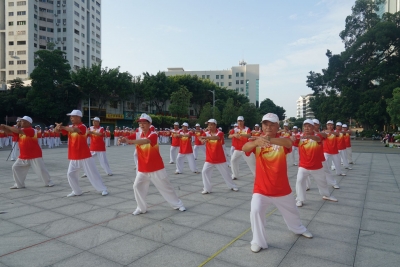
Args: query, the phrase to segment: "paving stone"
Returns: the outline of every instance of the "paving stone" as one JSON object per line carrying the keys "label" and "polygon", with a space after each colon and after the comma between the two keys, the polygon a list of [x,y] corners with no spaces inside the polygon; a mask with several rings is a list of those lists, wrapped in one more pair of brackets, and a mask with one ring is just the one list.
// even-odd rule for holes
{"label": "paving stone", "polygon": [[357,248],[357,252],[354,264],[355,267],[363,267],[384,266],[397,266],[400,261],[400,254],[367,247],[359,246]]}
{"label": "paving stone", "polygon": [[390,234],[400,236],[400,224],[386,221],[370,219],[364,219],[362,220],[361,229],[364,230],[376,232]]}
{"label": "paving stone", "polygon": [[52,238],[58,237],[75,232],[76,231],[92,226],[92,224],[75,218],[68,217],[60,220],[40,224],[30,228],[32,230],[36,232],[49,237],[54,237]]}
{"label": "paving stone", "polygon": [[61,214],[50,211],[42,211],[40,212],[39,212],[27,215],[12,219],[10,219],[10,222],[12,222],[27,228],[33,227],[42,224],[47,223],[58,220],[62,218],[65,218],[66,216]]}
{"label": "paving stone", "polygon": [[56,267],[63,267],[78,266],[82,266],[83,262],[85,267],[122,267],[123,265],[108,260],[98,255],[93,254],[85,251],[79,254],[75,255],[74,256],[61,261],[51,266]]}
{"label": "paving stone", "polygon": [[[192,230],[192,228],[186,227],[179,225],[168,223],[164,221],[159,221],[143,227],[138,230],[136,230],[131,234],[138,236],[164,244],[167,244],[180,237]],[[139,216],[134,216],[137,217]]]}
{"label": "paving stone", "polygon": [[0,257],[8,253],[14,252],[27,247],[44,241],[49,240],[49,238],[43,235],[41,235],[33,231],[27,229],[23,229],[23,230],[12,232],[1,236],[0,249]]}
{"label": "paving stone", "polygon": [[279,267],[296,267],[300,266],[315,267],[343,267],[354,266],[352,265],[347,265],[328,260],[315,257],[311,257],[311,256],[294,253],[289,253],[291,254],[287,255],[279,265]]}

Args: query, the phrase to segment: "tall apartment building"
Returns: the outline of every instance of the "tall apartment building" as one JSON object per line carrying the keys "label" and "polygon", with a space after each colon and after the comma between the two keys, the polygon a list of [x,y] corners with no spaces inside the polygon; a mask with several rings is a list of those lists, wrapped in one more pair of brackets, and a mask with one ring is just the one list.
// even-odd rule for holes
{"label": "tall apartment building", "polygon": [[196,75],[200,78],[204,79],[208,79],[215,83],[218,86],[222,87],[226,87],[227,89],[234,90],[239,93],[245,95],[249,98],[250,102],[258,106],[259,102],[259,64],[248,64],[244,61],[240,61],[238,66],[232,66],[231,69],[223,70],[195,71],[186,71],[182,68],[168,68],[168,72],[165,72],[166,76],[183,75]]}
{"label": "tall apartment building", "polygon": [[400,11],[400,0],[386,0],[386,2],[380,6],[380,9],[378,13],[381,17],[383,14],[384,13],[388,12],[391,13],[395,13],[399,11]]}
{"label": "tall apartment building", "polygon": [[298,100],[297,101],[297,116],[295,116],[299,119],[300,118],[314,119],[315,117],[313,112],[310,106],[310,102],[313,97],[315,97],[311,94],[306,95],[300,96]]}
{"label": "tall apartment building", "polygon": [[74,70],[84,66],[89,68],[93,63],[100,62],[101,58],[101,0],[28,0],[24,1],[14,0],[0,0],[0,85],[6,83],[18,77],[23,80],[27,80],[34,68],[34,52],[43,49],[48,49],[52,47],[66,52],[66,58]]}

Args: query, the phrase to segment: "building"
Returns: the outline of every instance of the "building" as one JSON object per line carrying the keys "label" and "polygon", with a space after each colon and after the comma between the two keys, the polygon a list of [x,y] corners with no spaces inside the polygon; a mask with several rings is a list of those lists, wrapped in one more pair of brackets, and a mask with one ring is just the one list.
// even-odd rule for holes
{"label": "building", "polygon": [[232,66],[231,69],[223,70],[195,71],[186,71],[182,68],[168,68],[168,72],[165,72],[166,76],[183,75],[196,75],[202,79],[208,79],[215,83],[217,86],[224,87],[231,90],[235,90],[239,93],[245,95],[249,98],[250,102],[258,106],[259,102],[259,64],[248,64],[244,61],[240,61],[238,66]]}
{"label": "building", "polygon": [[296,118],[298,119],[301,118],[314,119],[315,117],[313,112],[310,106],[310,102],[313,97],[315,97],[311,94],[306,95],[300,96],[298,100],[297,101],[297,114]]}
{"label": "building", "polygon": [[381,17],[383,14],[384,13],[388,12],[393,14],[399,11],[400,11],[400,0],[386,0],[386,2],[380,6],[380,11],[379,9],[378,13]]}
{"label": "building", "polygon": [[66,58],[69,62],[72,69],[77,69],[84,66],[89,67],[94,63],[101,61],[101,0],[28,0],[24,1],[14,0],[0,0],[0,84],[4,84],[18,77],[23,80],[27,80],[34,68],[34,52],[43,49],[58,49],[66,52]]}

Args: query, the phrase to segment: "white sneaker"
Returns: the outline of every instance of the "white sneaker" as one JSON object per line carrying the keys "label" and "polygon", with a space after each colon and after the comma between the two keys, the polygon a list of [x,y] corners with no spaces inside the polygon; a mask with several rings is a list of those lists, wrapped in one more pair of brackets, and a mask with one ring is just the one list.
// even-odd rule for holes
{"label": "white sneaker", "polygon": [[337,185],[333,185],[333,188],[335,189],[339,189],[341,188]]}
{"label": "white sneaker", "polygon": [[233,177],[232,176],[232,180],[237,180],[239,178]]}
{"label": "white sneaker", "polygon": [[230,190],[237,192],[238,190],[239,189],[235,187]]}
{"label": "white sneaker", "polygon": [[344,173],[340,173],[342,174],[338,174],[338,176],[348,176]]}
{"label": "white sneaker", "polygon": [[107,175],[109,176],[113,176],[113,174],[111,173],[109,174]]}
{"label": "white sneaker", "polygon": [[205,194],[209,194],[211,192],[209,192],[205,190],[204,190],[200,193]]}
{"label": "white sneaker", "polygon": [[136,215],[143,214],[147,212],[143,212],[138,208],[131,214]]}
{"label": "white sneaker", "polygon": [[18,188],[18,186],[16,185],[12,185],[14,186],[10,187],[10,189],[17,189],[26,188],[24,187]]}
{"label": "white sneaker", "polygon": [[179,208],[179,211],[184,212],[182,211],[186,211],[186,208],[183,206]]}
{"label": "white sneaker", "polygon": [[261,249],[261,247],[256,244],[252,244],[251,247],[251,251],[255,253],[258,253]]}
{"label": "white sneaker", "polygon": [[302,207],[303,206],[303,202],[301,201],[297,201],[296,204],[297,207]]}
{"label": "white sneaker", "polygon": [[306,191],[309,191],[311,189],[308,187],[306,187]]}
{"label": "white sneaker", "polygon": [[53,187],[55,185],[51,180],[48,185],[45,186],[47,187]]}
{"label": "white sneaker", "polygon": [[352,168],[350,167],[345,167],[345,169],[352,170]]}
{"label": "white sneaker", "polygon": [[322,196],[323,200],[328,200],[334,202],[338,202],[338,201],[335,197],[331,196],[323,196],[323,198]]}
{"label": "white sneaker", "polygon": [[293,166],[297,166],[296,162],[295,164],[294,162]]}
{"label": "white sneaker", "polygon": [[73,192],[71,192],[71,193],[66,196],[69,197],[78,196]]}
{"label": "white sneaker", "polygon": [[84,174],[80,177],[83,178],[88,177],[86,176],[88,175]]}
{"label": "white sneaker", "polygon": [[307,238],[313,238],[313,236],[307,229],[303,234],[302,232],[302,236],[306,237]]}
{"label": "white sneaker", "polygon": [[109,194],[107,190],[105,190],[102,192],[102,196],[105,196]]}

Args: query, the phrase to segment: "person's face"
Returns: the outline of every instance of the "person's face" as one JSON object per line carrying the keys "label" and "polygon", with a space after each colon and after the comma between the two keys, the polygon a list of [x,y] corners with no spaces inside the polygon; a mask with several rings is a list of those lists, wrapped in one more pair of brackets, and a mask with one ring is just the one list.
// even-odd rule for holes
{"label": "person's face", "polygon": [[185,131],[189,130],[188,129],[188,127],[186,126],[182,126],[182,129]]}
{"label": "person's face", "polygon": [[314,131],[319,132],[320,126],[319,124],[314,124]]}
{"label": "person's face", "polygon": [[70,117],[70,122],[71,120],[72,124],[77,124],[81,122],[81,118],[80,116],[72,115]]}
{"label": "person's face", "polygon": [[174,125],[174,130],[178,130],[179,129],[179,125]]}
{"label": "person's face", "polygon": [[328,125],[327,123],[327,129],[330,131],[334,130],[333,129],[333,124],[329,123]]}
{"label": "person's face", "polygon": [[294,133],[298,133],[298,129],[296,128],[294,128],[293,131]]}
{"label": "person's face", "polygon": [[307,123],[303,125],[303,131],[306,135],[314,133],[313,132],[314,126],[308,123]]}
{"label": "person's face", "polygon": [[25,128],[27,128],[31,126],[31,125],[28,121],[21,119],[20,122],[20,127]]}
{"label": "person's face", "polygon": [[342,126],[337,125],[336,128],[338,131],[342,131]]}
{"label": "person's face", "polygon": [[196,126],[196,130],[200,130],[200,126]]}
{"label": "person's face", "polygon": [[141,128],[143,132],[148,132],[150,128],[150,123],[147,121],[140,121],[139,123],[139,127]]}
{"label": "person's face", "polygon": [[212,132],[216,132],[217,128],[217,125],[214,123],[208,123],[208,129]]}
{"label": "person's face", "polygon": [[255,130],[258,131],[259,131],[260,127],[259,126],[255,126]]}
{"label": "person's face", "polygon": [[288,126],[284,126],[284,130],[287,131],[289,130],[289,127]]}
{"label": "person's face", "polygon": [[95,120],[93,120],[93,124],[96,128],[97,127],[100,125],[100,122]]}
{"label": "person's face", "polygon": [[239,128],[243,128],[244,126],[244,121],[240,120],[238,120],[237,123]]}
{"label": "person's face", "polygon": [[263,121],[262,124],[262,130],[266,135],[271,137],[275,137],[277,132],[278,132],[279,126],[279,124],[277,123],[272,122],[268,121]]}
{"label": "person's face", "polygon": [[348,129],[349,128],[343,127],[343,131],[347,131]]}

